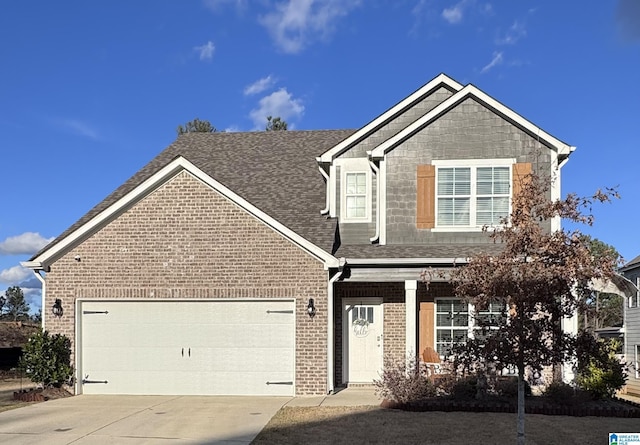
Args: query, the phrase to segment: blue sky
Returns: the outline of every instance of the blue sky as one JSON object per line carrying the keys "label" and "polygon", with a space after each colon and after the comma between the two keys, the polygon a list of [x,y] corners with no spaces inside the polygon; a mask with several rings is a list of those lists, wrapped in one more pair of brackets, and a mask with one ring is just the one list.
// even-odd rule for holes
{"label": "blue sky", "polygon": [[15,0],[4,3],[0,21],[0,162],[0,293],[13,284],[22,286],[33,309],[39,309],[40,289],[35,277],[18,265],[83,215],[175,139],[177,126],[196,117],[209,120],[220,130],[241,131],[264,129],[266,115],[282,116],[293,129],[359,128],[443,71],[463,84],[471,83],[565,142],[579,147],[563,170],[563,192],[590,194],[600,187],[617,186],[622,199],[595,208],[596,224],[583,230],[617,248],[627,261],[640,254],[640,179],[640,143],[636,132],[640,122],[640,2],[636,0],[583,1],[471,0],[230,0],[45,1]]}

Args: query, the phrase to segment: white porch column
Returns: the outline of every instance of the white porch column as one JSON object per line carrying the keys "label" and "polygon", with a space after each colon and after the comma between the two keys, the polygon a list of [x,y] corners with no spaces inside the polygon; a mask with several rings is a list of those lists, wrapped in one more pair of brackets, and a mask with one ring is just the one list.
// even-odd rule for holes
{"label": "white porch column", "polygon": [[416,322],[417,292],[417,280],[405,280],[405,300],[406,322],[406,332],[405,336],[406,346],[406,353],[407,357],[415,355],[417,351],[416,340]]}
{"label": "white porch column", "polygon": [[[562,328],[563,332],[568,334],[575,335],[578,333],[578,317],[575,311],[571,317],[567,317],[562,319]],[[571,384],[575,378],[575,374],[573,369],[575,365],[575,361],[571,359],[571,361],[563,363],[562,370],[562,378],[564,383]]]}

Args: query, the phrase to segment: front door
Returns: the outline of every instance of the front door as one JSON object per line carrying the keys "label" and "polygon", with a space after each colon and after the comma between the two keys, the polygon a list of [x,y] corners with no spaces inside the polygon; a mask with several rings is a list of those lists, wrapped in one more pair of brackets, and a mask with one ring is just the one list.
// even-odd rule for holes
{"label": "front door", "polygon": [[345,299],[343,305],[343,361],[344,365],[343,374],[344,383],[370,383],[375,379],[379,379],[383,363],[383,307],[381,299],[350,300]]}

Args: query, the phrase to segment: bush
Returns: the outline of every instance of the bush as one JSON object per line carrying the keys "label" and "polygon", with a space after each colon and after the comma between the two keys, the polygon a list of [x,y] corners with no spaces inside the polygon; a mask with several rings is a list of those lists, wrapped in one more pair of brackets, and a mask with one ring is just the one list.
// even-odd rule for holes
{"label": "bush", "polygon": [[459,379],[455,382],[451,390],[451,397],[457,400],[471,400],[476,398],[477,390],[477,378],[474,376],[470,376]]}
{"label": "bush", "polygon": [[570,405],[575,395],[575,390],[571,385],[561,382],[553,382],[548,386],[544,392],[544,396],[548,398],[553,402],[557,404],[566,405]]}
{"label": "bush", "polygon": [[403,361],[395,361],[389,358],[385,358],[385,362],[382,374],[380,380],[374,380],[374,384],[376,388],[376,394],[387,400],[404,404],[435,396],[436,394],[436,388],[432,382],[427,376],[420,372],[420,366],[418,361],[414,357],[410,357]]}
{"label": "bush", "polygon": [[73,373],[73,369],[71,365],[71,342],[66,336],[59,334],[51,335],[46,331],[39,331],[31,336],[24,348],[19,367],[34,383],[40,384],[44,387],[59,387],[63,384],[69,381]]}
{"label": "bush", "polygon": [[583,349],[578,357],[585,357],[578,364],[578,373],[576,381],[579,387],[585,390],[595,399],[612,398],[615,394],[625,383],[627,378],[626,367],[623,363],[621,363],[616,355],[616,351],[619,347],[619,340],[613,339],[608,341],[582,337],[579,346]]}
{"label": "bush", "polygon": [[[495,389],[497,394],[501,396],[510,398],[517,397],[518,393],[518,377],[499,377],[496,381],[496,385]],[[525,396],[531,396],[532,392],[530,384],[525,379]]]}

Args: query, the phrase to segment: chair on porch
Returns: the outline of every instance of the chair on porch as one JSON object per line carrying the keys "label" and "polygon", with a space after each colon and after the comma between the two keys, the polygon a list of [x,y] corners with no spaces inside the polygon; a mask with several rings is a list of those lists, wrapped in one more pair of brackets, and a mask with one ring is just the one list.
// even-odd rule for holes
{"label": "chair on porch", "polygon": [[443,371],[439,354],[431,347],[429,346],[423,350],[422,357],[423,367],[426,373],[426,376],[432,378],[436,375],[441,374]]}

